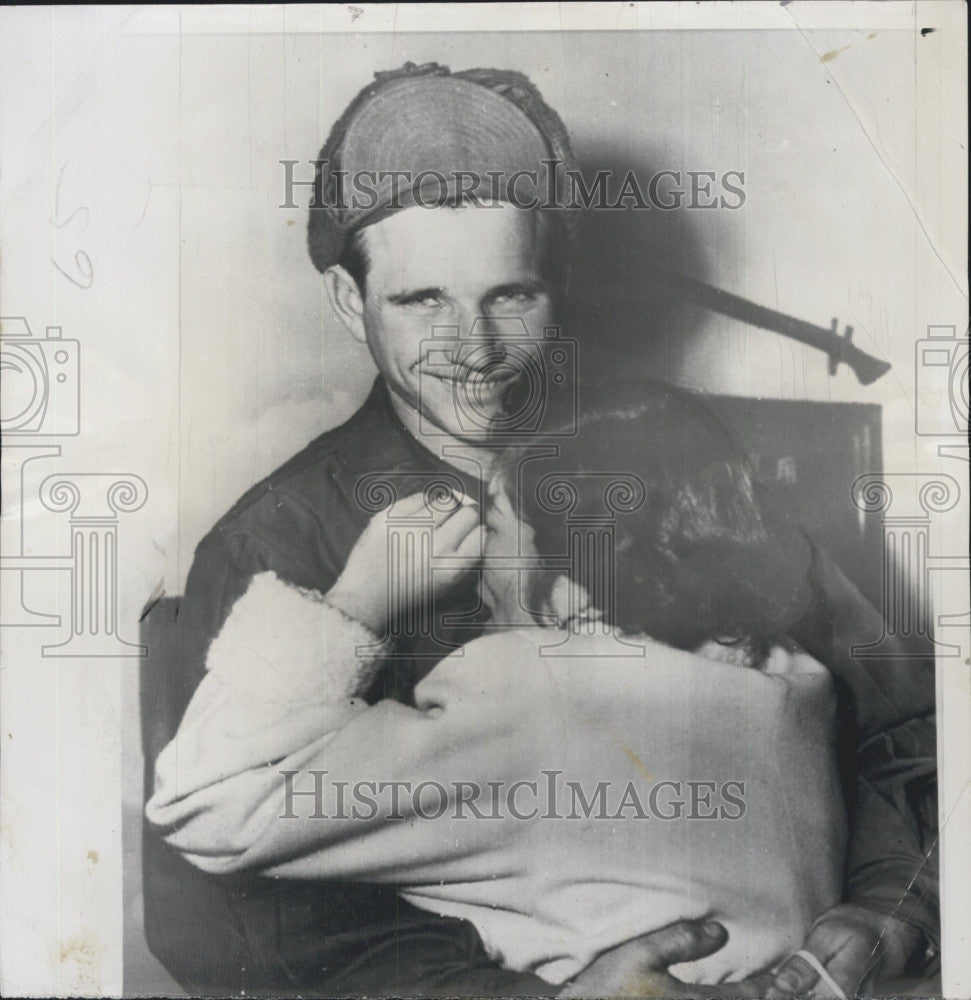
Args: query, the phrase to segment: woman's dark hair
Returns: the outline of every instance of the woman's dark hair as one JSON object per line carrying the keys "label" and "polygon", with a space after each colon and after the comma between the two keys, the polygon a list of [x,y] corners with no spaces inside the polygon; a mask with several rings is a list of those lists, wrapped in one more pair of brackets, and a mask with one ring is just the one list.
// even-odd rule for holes
{"label": "woman's dark hair", "polygon": [[708,639],[743,643],[758,657],[784,637],[809,606],[809,541],[760,492],[747,457],[700,396],[662,383],[648,382],[637,408],[587,414],[574,436],[559,437],[556,459],[531,459],[528,452],[510,453],[504,462],[504,482],[521,518],[535,530],[535,544],[541,557],[562,559],[568,551],[568,520],[584,514],[611,518],[613,529],[612,552],[600,557],[600,565],[572,559],[570,574],[593,594],[596,584],[577,575],[610,573],[613,579],[605,620],[629,634],[643,633],[681,649],[694,649]]}

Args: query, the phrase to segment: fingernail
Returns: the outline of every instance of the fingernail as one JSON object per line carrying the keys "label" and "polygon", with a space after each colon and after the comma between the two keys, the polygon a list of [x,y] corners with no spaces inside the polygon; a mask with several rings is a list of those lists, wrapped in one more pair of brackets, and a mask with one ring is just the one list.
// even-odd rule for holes
{"label": "fingernail", "polygon": [[784,971],[777,976],[774,985],[786,994],[797,992],[801,985],[799,977],[793,974],[788,971]]}
{"label": "fingernail", "polygon": [[723,934],[723,929],[719,923],[711,921],[702,924],[701,928],[703,933],[708,937],[714,939],[720,938]]}

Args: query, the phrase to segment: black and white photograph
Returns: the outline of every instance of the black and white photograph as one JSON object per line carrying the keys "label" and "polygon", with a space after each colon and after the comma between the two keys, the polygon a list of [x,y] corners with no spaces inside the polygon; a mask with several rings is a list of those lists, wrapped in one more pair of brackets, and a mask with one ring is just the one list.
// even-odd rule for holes
{"label": "black and white photograph", "polygon": [[966,6],[959,2],[780,2],[66,6],[0,10],[0,377],[3,441],[0,582],[0,994],[25,997],[543,997],[801,1000],[971,997],[971,650]]}

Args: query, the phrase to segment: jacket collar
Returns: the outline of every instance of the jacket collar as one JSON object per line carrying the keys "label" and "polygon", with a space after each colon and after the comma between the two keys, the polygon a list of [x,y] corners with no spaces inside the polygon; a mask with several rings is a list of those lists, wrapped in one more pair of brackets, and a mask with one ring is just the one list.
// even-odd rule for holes
{"label": "jacket collar", "polygon": [[464,463],[466,468],[453,466],[423,444],[406,429],[395,411],[388,387],[379,375],[364,403],[349,423],[357,425],[355,437],[364,446],[356,449],[356,454],[347,456],[348,472],[372,472],[383,468],[396,473],[438,474],[459,478],[465,492],[477,500],[484,500],[484,484],[473,471],[473,463]]}

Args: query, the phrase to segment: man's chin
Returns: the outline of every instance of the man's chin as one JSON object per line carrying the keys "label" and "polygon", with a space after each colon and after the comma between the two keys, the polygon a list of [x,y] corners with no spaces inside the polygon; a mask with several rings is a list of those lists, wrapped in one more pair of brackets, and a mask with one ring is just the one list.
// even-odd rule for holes
{"label": "man's chin", "polygon": [[501,443],[501,430],[504,415],[500,413],[484,416],[480,413],[475,413],[475,418],[462,421],[456,420],[455,415],[450,413],[446,419],[439,414],[426,412],[423,416],[423,423],[429,427],[427,437],[431,438],[437,435],[446,435],[458,441],[477,446],[496,445]]}
{"label": "man's chin", "polygon": [[479,447],[497,448],[502,446],[503,442],[501,433],[495,427],[485,427],[483,428],[458,428],[446,430],[449,435],[460,442]]}

